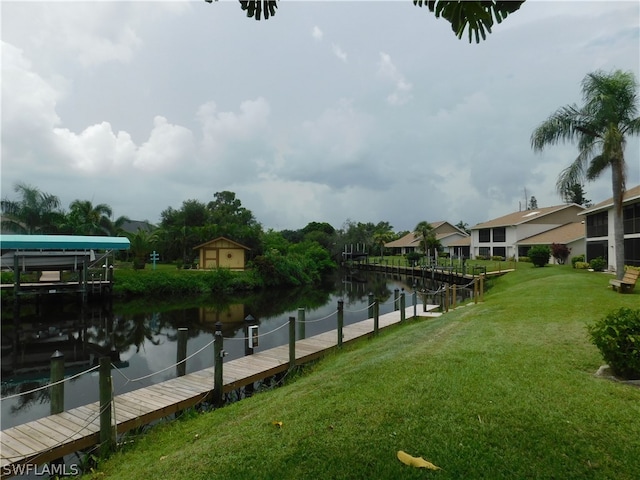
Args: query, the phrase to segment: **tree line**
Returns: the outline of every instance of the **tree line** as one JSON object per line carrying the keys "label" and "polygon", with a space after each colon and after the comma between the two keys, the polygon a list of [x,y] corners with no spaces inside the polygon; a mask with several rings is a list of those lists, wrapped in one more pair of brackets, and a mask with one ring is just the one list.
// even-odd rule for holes
{"label": "tree line", "polygon": [[[312,221],[299,230],[265,230],[251,211],[245,207],[233,191],[214,192],[213,200],[206,202],[195,199],[184,200],[180,207],[168,207],[161,212],[159,225],[155,226],[143,221],[134,232],[130,230],[132,222],[126,215],[114,219],[111,207],[106,203],[94,204],[88,200],[74,200],[65,211],[57,196],[25,183],[17,183],[14,187],[17,199],[4,198],[1,203],[2,233],[127,236],[132,244],[127,255],[137,268],[143,268],[153,250],[158,252],[163,262],[173,262],[185,268],[192,266],[197,256],[195,247],[220,236],[228,238],[250,248],[249,259],[267,277],[273,277],[276,284],[279,277],[286,276],[294,278],[293,284],[301,284],[316,280],[323,273],[336,267],[346,246],[361,245],[371,254],[386,255],[385,245],[409,233],[408,231],[395,231],[389,222],[359,222],[347,219],[339,229],[326,222]],[[423,251],[442,251],[442,246],[437,240],[429,222],[420,221],[414,230]],[[457,227],[468,231],[468,224],[461,221]]]}

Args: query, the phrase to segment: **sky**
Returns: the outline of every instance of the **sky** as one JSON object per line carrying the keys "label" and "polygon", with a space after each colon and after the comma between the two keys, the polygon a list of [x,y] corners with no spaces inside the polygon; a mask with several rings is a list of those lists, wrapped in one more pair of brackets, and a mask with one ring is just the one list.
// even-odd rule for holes
{"label": "sky", "polygon": [[[174,1],[4,2],[0,4],[2,51],[1,135],[1,197],[17,201],[14,184],[22,182],[59,197],[65,210],[76,199],[109,204],[117,216],[159,223],[161,211],[192,199],[208,204],[216,192],[231,191],[267,230],[301,229],[310,222],[327,222],[339,229],[347,222],[388,222],[396,232],[413,229],[420,221],[476,224],[525,208],[525,198],[535,196],[539,208],[563,203],[554,186],[560,172],[578,156],[575,144],[553,146],[534,154],[529,143],[532,131],[559,107],[581,101],[581,81],[591,71],[620,69],[633,72],[640,81],[640,2],[528,1],[479,44],[455,37],[449,23],[406,1],[281,1],[275,17],[260,22],[247,18],[236,1]],[[628,186],[640,185],[640,144],[637,137],[627,142]],[[611,197],[610,171],[585,186],[586,197],[596,203]]]}

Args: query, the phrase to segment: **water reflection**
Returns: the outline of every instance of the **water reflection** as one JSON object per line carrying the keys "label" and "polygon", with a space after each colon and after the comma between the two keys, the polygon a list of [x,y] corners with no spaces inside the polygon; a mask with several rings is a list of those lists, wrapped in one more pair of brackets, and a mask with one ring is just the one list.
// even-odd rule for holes
{"label": "water reflection", "polygon": [[[51,354],[59,350],[65,358],[65,376],[72,376],[97,365],[100,357],[110,356],[113,366],[113,384],[116,395],[175,377],[176,369],[178,328],[188,328],[187,355],[186,372],[191,373],[213,365],[213,335],[216,323],[221,322],[227,361],[247,354],[246,333],[246,317],[252,317],[258,327],[259,343],[254,352],[288,343],[288,318],[297,317],[299,308],[304,308],[306,322],[303,329],[296,325],[296,338],[312,336],[336,328],[338,300],[344,300],[344,325],[366,319],[369,296],[371,292],[381,303],[380,314],[393,310],[394,290],[403,288],[410,292],[415,284],[418,289],[427,284],[410,278],[404,280],[370,272],[345,272],[319,286],[255,293],[240,297],[219,296],[194,299],[169,299],[151,304],[145,301],[83,305],[62,297],[43,298],[39,304],[2,309],[2,348],[1,421],[4,428],[49,415],[49,389],[33,390],[48,383]],[[97,371],[74,378],[65,384],[65,409],[98,401],[98,382]]]}

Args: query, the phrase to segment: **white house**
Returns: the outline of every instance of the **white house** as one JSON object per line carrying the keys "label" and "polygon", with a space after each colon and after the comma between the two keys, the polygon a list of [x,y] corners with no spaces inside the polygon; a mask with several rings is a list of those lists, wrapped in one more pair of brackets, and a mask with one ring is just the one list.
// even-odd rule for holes
{"label": "white house", "polygon": [[581,206],[576,204],[562,204],[562,205],[515,212],[471,227],[471,256],[476,259],[478,256],[489,257],[517,258],[521,256],[526,256],[530,245],[520,244],[522,240],[529,238],[571,223],[578,223],[583,219],[577,215],[585,209]]}
{"label": "white house", "polygon": [[[615,247],[613,227],[614,223],[613,206],[613,198],[610,198],[587,209],[580,214],[586,217],[586,261],[602,256],[608,263],[610,270],[615,270]],[[626,190],[623,200],[624,246],[624,264],[631,266],[640,266],[640,185]]]}

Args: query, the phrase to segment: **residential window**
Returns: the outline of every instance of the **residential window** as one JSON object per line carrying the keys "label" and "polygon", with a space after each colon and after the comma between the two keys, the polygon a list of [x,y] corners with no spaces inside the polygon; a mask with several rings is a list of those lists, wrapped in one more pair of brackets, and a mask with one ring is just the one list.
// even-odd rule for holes
{"label": "residential window", "polygon": [[500,227],[498,228],[494,228],[493,231],[493,242],[505,242],[506,240],[506,228],[504,227]]}
{"label": "residential window", "polygon": [[491,230],[489,229],[480,229],[479,232],[479,242],[484,243],[489,243],[491,240],[490,236],[491,234]]}
{"label": "residential window", "polygon": [[637,204],[626,206],[623,211],[624,234],[640,233],[640,203],[635,203]]}
{"label": "residential window", "polygon": [[489,258],[491,254],[491,252],[490,247],[479,247],[479,255],[484,257]]}
{"label": "residential window", "polygon": [[594,242],[587,242],[586,249],[586,258],[587,262],[599,257],[608,260],[608,241],[596,241]]}
{"label": "residential window", "polygon": [[608,235],[608,213],[606,212],[599,213],[587,216],[587,229],[586,227],[587,238],[600,237],[604,237]]}
{"label": "residential window", "polygon": [[624,261],[625,265],[640,267],[640,238],[630,238],[624,240],[624,249],[625,257]]}
{"label": "residential window", "polygon": [[501,257],[506,258],[506,247],[493,247],[493,256],[497,256]]}
{"label": "residential window", "polygon": [[530,251],[531,246],[518,246],[518,257],[527,257],[528,255],[529,249]]}

